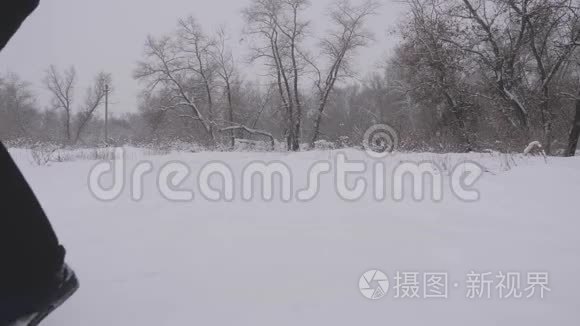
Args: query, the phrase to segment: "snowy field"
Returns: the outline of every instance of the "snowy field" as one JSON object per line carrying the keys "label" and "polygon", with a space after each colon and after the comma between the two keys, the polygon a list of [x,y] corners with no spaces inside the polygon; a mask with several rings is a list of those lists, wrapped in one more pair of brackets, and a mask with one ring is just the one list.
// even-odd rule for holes
{"label": "snowy field", "polygon": [[[228,163],[238,177],[245,166],[253,160],[284,162],[292,169],[296,188],[305,187],[307,171],[314,162],[334,159],[338,152],[310,152],[298,154],[213,153],[153,155],[133,149],[127,153],[128,167],[149,159],[157,172],[168,162],[181,161],[191,167],[192,175],[181,185],[197,192],[192,202],[171,202],[159,194],[155,172],[145,178],[144,198],[139,202],[133,201],[128,191],[112,202],[102,202],[92,196],[88,186],[88,174],[97,161],[85,159],[37,166],[25,150],[11,151],[43,203],[69,253],[68,260],[80,276],[82,290],[45,322],[45,326],[210,325],[284,326],[313,325],[439,325],[443,326],[538,325],[576,325],[580,317],[580,213],[580,156],[572,159],[508,157],[502,155],[478,154],[463,155],[399,154],[386,159],[387,166],[396,166],[399,162],[433,160],[445,170],[462,160],[475,160],[488,170],[475,186],[482,196],[478,202],[464,202],[454,197],[447,186],[442,202],[413,201],[411,195],[401,202],[390,199],[376,202],[371,191],[362,199],[352,202],[342,200],[336,193],[332,174],[322,176],[318,197],[308,202],[257,199],[245,202],[238,195],[233,202],[212,202],[199,195],[195,181],[197,173],[206,163],[217,160]],[[529,272],[549,272],[549,291],[544,298],[501,299],[492,287],[492,298],[468,298],[467,276],[472,272],[521,272],[523,289]],[[433,272],[446,273],[449,278],[448,299],[396,298],[395,277],[397,271],[424,273]],[[359,290],[359,279],[364,272],[378,268],[390,277],[391,289],[383,299],[374,301],[365,298]],[[348,151],[348,159],[366,160],[370,167],[373,161],[362,152]]]}

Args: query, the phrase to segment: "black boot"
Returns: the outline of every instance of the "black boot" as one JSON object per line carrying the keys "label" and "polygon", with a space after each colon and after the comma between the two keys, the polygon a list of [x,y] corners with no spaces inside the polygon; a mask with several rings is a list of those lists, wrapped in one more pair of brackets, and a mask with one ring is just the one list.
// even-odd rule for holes
{"label": "black boot", "polygon": [[27,291],[23,293],[19,293],[3,299],[0,303],[0,326],[36,326],[51,313],[69,299],[79,288],[79,282],[74,272],[65,264],[59,272],[54,277],[52,282],[45,287],[38,288],[32,292]]}

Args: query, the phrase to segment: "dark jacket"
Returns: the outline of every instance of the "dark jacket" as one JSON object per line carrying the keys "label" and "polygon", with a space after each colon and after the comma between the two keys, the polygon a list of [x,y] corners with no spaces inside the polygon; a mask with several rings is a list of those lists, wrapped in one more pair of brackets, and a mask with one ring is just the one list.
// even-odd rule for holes
{"label": "dark jacket", "polygon": [[35,10],[39,3],[39,0],[0,0],[0,51],[3,49],[10,39],[18,29],[24,20]]}

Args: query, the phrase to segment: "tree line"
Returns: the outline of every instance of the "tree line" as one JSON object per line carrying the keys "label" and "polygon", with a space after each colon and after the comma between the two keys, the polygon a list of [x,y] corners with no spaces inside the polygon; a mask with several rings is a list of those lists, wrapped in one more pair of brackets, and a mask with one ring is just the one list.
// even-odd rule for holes
{"label": "tree line", "polygon": [[[580,132],[580,12],[577,0],[404,0],[408,9],[392,32],[397,42],[394,52],[377,65],[375,71],[363,76],[357,73],[356,58],[360,49],[370,45],[375,37],[367,25],[370,18],[384,9],[374,0],[356,4],[347,0],[336,0],[328,9],[326,29],[314,33],[307,15],[309,0],[253,0],[241,13],[244,20],[244,43],[250,57],[236,57],[226,26],[209,33],[192,15],[179,19],[173,32],[166,35],[146,37],[142,58],[137,63],[132,76],[143,86],[137,110],[111,119],[110,139],[104,139],[102,109],[107,85],[113,89],[111,74],[99,73],[83,97],[78,95],[74,67],[63,71],[50,66],[42,83],[52,96],[52,102],[41,110],[29,85],[12,74],[0,76],[0,137],[5,140],[49,141],[71,146],[93,146],[101,144],[166,144],[177,141],[213,148],[234,149],[241,140],[264,141],[294,151],[327,146],[359,146],[366,129],[375,124],[387,123],[399,131],[402,149],[411,151],[460,152],[493,150],[520,151],[530,142],[539,141],[548,153],[571,155],[575,154]],[[243,63],[264,71],[258,76],[243,76]]]}

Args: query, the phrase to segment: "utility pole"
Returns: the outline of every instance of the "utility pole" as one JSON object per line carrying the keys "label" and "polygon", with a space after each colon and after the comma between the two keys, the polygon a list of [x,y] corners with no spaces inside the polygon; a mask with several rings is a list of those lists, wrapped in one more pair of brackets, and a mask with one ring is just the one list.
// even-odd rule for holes
{"label": "utility pole", "polygon": [[108,135],[108,100],[109,90],[109,86],[107,83],[105,86],[105,144],[108,145],[109,138]]}

